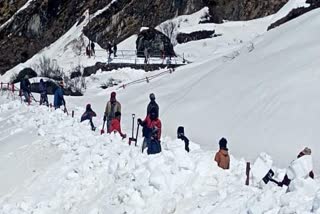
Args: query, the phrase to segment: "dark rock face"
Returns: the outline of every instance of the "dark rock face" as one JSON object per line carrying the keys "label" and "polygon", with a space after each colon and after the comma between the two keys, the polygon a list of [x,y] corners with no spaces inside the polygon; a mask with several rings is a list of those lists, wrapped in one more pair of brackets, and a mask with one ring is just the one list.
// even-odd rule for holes
{"label": "dark rock face", "polygon": [[136,41],[136,45],[137,55],[139,57],[144,57],[145,55],[144,50],[147,49],[148,51],[149,56],[154,57],[161,57],[163,53],[167,56],[171,56],[171,57],[175,56],[174,50],[170,40],[167,36],[153,28],[149,28],[140,32]]}
{"label": "dark rock face", "polygon": [[29,68],[23,68],[25,69],[21,70],[15,79],[15,80],[12,81],[12,83],[16,83],[21,81],[21,80],[25,78],[25,77],[27,74],[29,79],[30,78],[37,77],[37,74],[33,69]]}
{"label": "dark rock face", "polygon": [[1,0],[0,3],[0,26],[3,24],[19,10],[27,1],[28,0],[13,0],[15,1],[9,0]]}
{"label": "dark rock face", "polygon": [[311,4],[310,5],[309,7],[302,7],[291,10],[289,14],[288,15],[273,23],[268,27],[268,30],[270,30],[283,24],[304,14],[312,10],[320,7],[320,1],[316,0],[309,0],[306,2]]}
{"label": "dark rock face", "polygon": [[148,65],[140,64],[139,64],[119,63],[115,64],[109,63],[111,64],[103,63],[97,63],[93,66],[92,66],[84,68],[83,76],[86,77],[96,73],[97,71],[101,69],[103,71],[110,71],[122,68],[126,68],[129,67],[134,69],[138,69],[148,71],[152,71],[167,68],[176,68],[185,64],[170,64],[170,65],[163,63],[165,64],[146,64]]}
{"label": "dark rock face", "polygon": [[[47,87],[47,94],[52,95],[54,94],[56,89],[58,88],[58,84],[55,82],[51,80],[49,80],[45,82]],[[64,91],[64,95],[71,96],[83,96],[83,94],[79,92],[78,91],[74,92],[69,88],[64,88],[63,91]],[[31,92],[36,93],[40,93],[39,88],[39,83],[31,83]]]}
{"label": "dark rock face", "polygon": [[[220,22],[224,19],[231,20],[243,20],[255,18],[271,14],[277,11],[287,0],[118,0],[102,13],[92,18],[90,22],[84,29],[84,34],[105,49],[108,41],[120,42],[132,34],[139,33],[141,26],[154,27],[164,21],[172,18],[178,15],[189,14],[197,11],[205,6],[209,7],[212,19],[211,20],[216,22]],[[59,0],[33,0],[27,8],[16,14],[12,22],[0,29],[0,74],[4,73],[19,63],[24,62],[29,59],[43,48],[54,42],[70,29],[81,17],[88,8],[91,15],[103,8],[113,0],[71,0],[67,1]],[[17,11],[18,8],[26,2],[26,0],[0,0],[0,5],[7,5],[0,8],[0,17],[3,17],[0,23],[9,19],[10,15]],[[9,4],[11,1],[18,4]]]}
{"label": "dark rock face", "polygon": [[188,33],[179,33],[177,36],[177,41],[179,44],[184,43],[186,43],[192,41],[204,39],[218,36],[214,34],[216,32],[213,30],[211,31],[198,31],[187,34]]}
{"label": "dark rock face", "polygon": [[209,8],[212,19],[213,22],[220,23],[224,20],[245,20],[252,19],[269,15],[273,14],[279,10],[284,4],[288,2],[288,0],[202,0]]}

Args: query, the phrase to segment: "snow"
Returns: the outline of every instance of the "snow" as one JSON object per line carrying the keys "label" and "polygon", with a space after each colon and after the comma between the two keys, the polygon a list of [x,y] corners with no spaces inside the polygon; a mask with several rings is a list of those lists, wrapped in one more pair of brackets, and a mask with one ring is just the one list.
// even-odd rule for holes
{"label": "snow", "polygon": [[[259,213],[277,210],[284,213],[288,210],[317,210],[319,187],[319,180],[302,180],[296,183],[292,192],[286,193],[285,188],[280,188],[271,183],[264,188],[255,185],[245,186],[245,160],[238,160],[231,156],[231,163],[230,170],[222,170],[211,160],[214,156],[213,152],[201,150],[198,145],[191,142],[190,147],[191,153],[184,152],[184,142],[166,137],[162,140],[163,153],[149,156],[140,152],[140,147],[128,146],[127,141],[116,135],[101,135],[97,132],[92,132],[86,122],[79,123],[79,117],[84,109],[79,109],[75,111],[76,118],[72,118],[59,110],[54,111],[45,107],[40,108],[35,104],[27,106],[19,102],[2,99],[0,115],[12,117],[19,122],[12,123],[17,127],[21,125],[31,133],[41,129],[45,136],[40,135],[35,136],[35,140],[40,143],[42,147],[49,148],[55,147],[61,158],[57,159],[50,159],[51,153],[42,154],[46,163],[45,169],[38,168],[34,165],[27,170],[33,170],[33,175],[27,175],[21,170],[10,170],[2,184],[11,178],[24,176],[24,182],[12,180],[9,186],[20,185],[10,191],[3,190],[0,200],[0,213],[137,213],[222,213]],[[25,145],[14,150],[22,154],[29,151],[31,156],[43,152],[33,149],[34,144],[17,139],[13,139],[9,142],[14,144],[19,141]],[[17,155],[16,156],[23,166],[28,166],[25,160],[26,156]],[[142,139],[138,138],[138,146],[142,144]],[[100,119],[96,118],[95,122],[100,124]],[[8,161],[6,167],[13,167]],[[311,190],[305,193],[306,188]]]}
{"label": "snow", "polygon": [[[140,70],[124,69],[108,72],[100,72],[87,78],[88,89],[83,97],[66,97],[69,112],[75,110],[75,119],[60,111],[34,105],[26,106],[3,92],[0,98],[1,137],[0,142],[1,183],[0,188],[0,213],[191,213],[320,213],[319,163],[318,126],[320,104],[317,99],[319,95],[319,45],[318,41],[320,17],[320,8],[308,13],[269,32],[264,32],[273,17],[246,22],[228,22],[214,27],[224,32],[224,36],[179,45],[175,48],[180,53],[189,53],[194,62],[153,80],[120,88],[121,84],[162,72],[161,70],[149,73]],[[117,98],[122,104],[122,127],[125,133],[131,134],[131,114],[135,113],[138,118],[144,118],[149,94],[153,91],[160,106],[160,118],[163,124],[162,143],[162,153],[150,156],[141,153],[142,137],[138,138],[138,147],[130,146],[116,134],[102,135],[97,131],[91,132],[88,122],[78,123],[86,104],[90,103],[98,116],[93,121],[99,129],[102,125],[102,115],[111,91],[117,91]],[[262,167],[252,168],[249,187],[244,185],[246,179],[245,170],[246,162],[259,163],[259,159],[275,172],[274,179],[282,180],[288,166],[305,146],[311,148],[316,180],[298,177],[290,183],[289,188],[276,186],[272,181],[265,185],[260,182]],[[227,138],[231,161],[230,170],[221,170],[212,159],[218,147],[218,141],[222,136]],[[65,35],[46,51],[64,55],[60,45],[79,37],[81,31],[81,27],[70,29],[70,36]],[[177,126],[185,126],[185,134],[190,140],[190,153],[184,152],[184,142],[175,139]],[[111,78],[121,81],[120,85],[103,90],[98,87]],[[133,37],[122,44],[123,48],[132,45]],[[88,63],[92,59],[83,58],[83,64]],[[62,65],[69,58],[61,59]],[[10,71],[1,81],[9,77]],[[309,163],[304,171],[309,171]]]}

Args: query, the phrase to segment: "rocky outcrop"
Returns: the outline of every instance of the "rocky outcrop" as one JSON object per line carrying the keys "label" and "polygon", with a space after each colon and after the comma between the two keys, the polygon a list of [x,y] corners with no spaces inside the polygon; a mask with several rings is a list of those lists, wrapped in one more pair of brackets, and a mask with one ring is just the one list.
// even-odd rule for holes
{"label": "rocky outcrop", "polygon": [[0,3],[0,26],[3,24],[13,16],[19,9],[20,8],[28,1],[26,0],[1,0]]}
{"label": "rocky outcrop", "polygon": [[[139,33],[139,29],[143,26],[154,27],[161,23],[178,15],[189,14],[199,10],[205,6],[209,6],[212,21],[220,22],[224,19],[229,20],[245,20],[264,16],[276,12],[287,0],[117,0],[107,9],[96,15],[91,17],[90,23],[85,27],[84,32],[87,37],[96,42],[105,49],[108,41],[114,41],[118,43],[133,34]],[[87,9],[90,9],[90,14],[94,14],[99,10],[104,8],[112,2],[112,0],[71,0],[67,1],[57,0],[33,0],[28,7],[18,12],[14,17],[14,20],[0,30],[0,74],[5,73],[9,69],[22,62],[26,61],[43,48],[51,44],[63,35],[73,25],[78,21]],[[0,7],[6,14],[11,14],[17,11],[18,6],[23,5],[27,0],[2,0],[3,5],[7,5],[11,2],[18,2],[16,9],[12,3],[4,9]],[[3,17],[3,21],[8,20],[9,15]]]}
{"label": "rocky outcrop", "polygon": [[145,57],[145,49],[147,49],[148,53],[149,56],[154,57],[162,57],[162,55],[174,57],[175,55],[173,47],[170,40],[167,36],[153,28],[149,28],[140,32],[136,41],[136,45],[137,55],[139,57]]}
{"label": "rocky outcrop", "polygon": [[[47,87],[47,94],[52,95],[53,95],[58,86],[58,84],[52,80],[49,80],[45,82]],[[74,91],[70,89],[72,88],[64,88],[63,91],[64,91],[64,95],[71,96],[83,96],[83,94],[79,91]],[[39,88],[39,83],[37,82],[35,83],[31,83],[31,92],[36,93],[40,93]]]}
{"label": "rocky outcrop", "polygon": [[178,33],[176,38],[178,43],[180,44],[185,43],[192,41],[194,41],[209,38],[215,37],[219,36],[213,33],[215,33],[215,30],[210,31],[204,30],[202,31],[198,31],[190,33]]}
{"label": "rocky outcrop", "polygon": [[284,4],[288,2],[288,0],[202,0],[209,8],[210,13],[212,17],[211,18],[212,22],[220,23],[224,20],[245,20],[254,19],[260,17],[262,17],[273,14],[279,10]]}
{"label": "rocky outcrop", "polygon": [[20,71],[16,77],[12,82],[13,83],[17,83],[19,82],[26,77],[30,78],[37,77],[37,74],[33,69],[29,68],[24,68],[24,69]]}
{"label": "rocky outcrop", "polygon": [[289,12],[289,14],[273,23],[268,27],[268,30],[270,30],[283,24],[304,14],[312,10],[320,7],[320,1],[318,0],[307,0],[307,4],[308,3],[311,5],[308,7],[302,7],[294,9]]}
{"label": "rocky outcrop", "polygon": [[110,71],[123,68],[130,68],[148,71],[152,71],[167,68],[175,68],[185,65],[183,64],[171,64],[169,65],[165,63],[163,64],[141,64],[121,63],[115,63],[117,64],[109,63],[97,63],[93,66],[87,67],[84,68],[84,71],[82,76],[86,77],[96,73],[97,71],[101,69],[101,71]]}

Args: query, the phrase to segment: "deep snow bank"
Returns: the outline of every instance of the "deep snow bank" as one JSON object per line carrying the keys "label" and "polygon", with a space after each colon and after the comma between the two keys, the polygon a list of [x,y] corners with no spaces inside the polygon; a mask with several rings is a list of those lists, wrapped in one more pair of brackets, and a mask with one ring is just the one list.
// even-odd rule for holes
{"label": "deep snow bank", "polygon": [[[294,191],[286,194],[286,189],[277,187],[271,183],[264,187],[252,180],[254,186],[245,186],[245,161],[231,157],[231,169],[223,172],[212,160],[214,151],[203,151],[196,144],[191,143],[191,153],[186,153],[182,141],[164,138],[162,142],[163,153],[157,155],[149,156],[140,153],[140,147],[131,147],[117,135],[103,135],[90,131],[89,124],[85,123],[79,123],[78,118],[83,109],[76,110],[76,119],[67,116],[60,110],[53,111],[44,107],[32,106],[28,107],[15,101],[4,104],[0,104],[1,116],[5,114],[9,116],[15,114],[16,121],[15,126],[26,121],[25,128],[37,129],[38,140],[53,152],[56,148],[63,153],[60,160],[52,160],[44,170],[40,171],[31,179],[26,178],[20,188],[10,191],[0,198],[0,213],[88,213],[92,214],[103,213],[251,213],[273,212],[288,213],[294,211],[319,211],[319,203],[318,194],[319,182],[310,180],[302,181],[296,185]],[[13,177],[15,163],[8,166],[7,179]],[[13,139],[22,135],[19,133],[12,133]],[[30,135],[24,136],[25,142],[30,142]],[[16,106],[14,113],[8,106]],[[39,151],[35,150],[30,155],[36,155]],[[2,142],[0,148],[4,148]]]}

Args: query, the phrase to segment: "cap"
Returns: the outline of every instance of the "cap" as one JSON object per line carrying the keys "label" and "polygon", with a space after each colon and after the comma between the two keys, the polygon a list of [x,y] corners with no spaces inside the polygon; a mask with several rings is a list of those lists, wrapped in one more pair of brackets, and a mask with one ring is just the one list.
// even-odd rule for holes
{"label": "cap", "polygon": [[154,93],[151,93],[149,96],[150,100],[155,100],[155,96]]}

